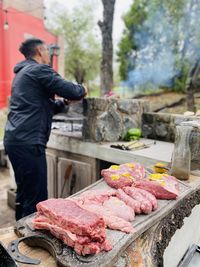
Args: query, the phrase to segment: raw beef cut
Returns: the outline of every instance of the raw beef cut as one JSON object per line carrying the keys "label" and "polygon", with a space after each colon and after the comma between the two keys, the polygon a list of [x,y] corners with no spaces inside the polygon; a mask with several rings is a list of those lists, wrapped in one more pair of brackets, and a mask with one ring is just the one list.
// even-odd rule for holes
{"label": "raw beef cut", "polygon": [[153,174],[148,177],[149,178],[143,179],[138,180],[140,179],[134,181],[134,187],[143,189],[149,192],[154,195],[157,199],[176,199],[179,194],[179,186],[178,182],[176,178],[167,174]]}
{"label": "raw beef cut", "polygon": [[101,242],[105,239],[106,235],[105,230],[105,223],[102,217],[95,213],[87,211],[79,206],[78,204],[71,200],[67,199],[49,199],[38,203],[36,207],[38,212],[43,215],[44,215],[51,220],[51,222],[62,228],[71,232],[78,235],[89,236],[92,240],[96,241]]}
{"label": "raw beef cut", "polygon": [[[152,174],[145,178],[145,167],[138,163],[127,163],[120,165],[112,165],[109,169],[105,169],[101,171],[102,176],[108,185],[115,188],[121,188],[134,185],[134,187],[146,190],[159,199],[176,199],[179,194],[179,185],[178,180],[174,177],[167,174]],[[150,202],[153,207],[154,211],[157,207],[156,201],[152,199],[152,196],[148,195],[148,196],[141,192],[139,193],[144,196],[145,196],[147,201],[151,201]],[[150,205],[146,202],[142,208],[143,212],[147,213],[150,212]]]}
{"label": "raw beef cut", "polygon": [[110,197],[115,195],[116,194],[116,190],[114,189],[106,189],[108,190],[102,189],[98,189],[100,190],[89,190],[84,192],[77,197],[76,198],[72,198],[72,200],[74,199],[78,200],[79,204],[96,203],[101,203],[101,204],[105,201],[109,199]]}
{"label": "raw beef cut", "polygon": [[114,215],[123,219],[127,221],[133,221],[135,217],[135,213],[133,209],[132,209],[122,201],[116,197],[112,197],[108,200],[107,200],[103,203],[103,207],[104,207],[110,210],[113,214]]}
{"label": "raw beef cut", "polygon": [[125,163],[127,164],[117,165],[112,165],[110,168],[101,170],[101,173],[105,180],[108,185],[115,188],[121,188],[125,186],[130,186],[132,185],[134,180],[137,179],[143,179],[145,175],[145,171],[144,166],[138,163]]}
{"label": "raw beef cut", "polygon": [[106,224],[110,229],[119,230],[127,233],[134,232],[132,225],[128,222],[134,220],[134,210],[130,209],[125,203],[121,201],[117,198],[112,196],[116,195],[116,190],[112,189],[108,189],[110,190],[89,190],[83,193],[78,197],[74,198],[72,198],[72,201],[74,201],[83,208],[90,211],[95,213],[98,214],[103,217]]}
{"label": "raw beef cut", "polygon": [[95,213],[98,214],[103,217],[106,224],[108,228],[115,230],[119,230],[124,232],[127,233],[135,232],[134,228],[133,227],[130,222],[128,222],[123,219],[116,216],[108,209],[100,204],[86,204],[81,206],[87,210]]}
{"label": "raw beef cut", "polygon": [[94,242],[84,245],[77,245],[75,248],[75,252],[76,250],[77,254],[81,255],[82,254],[83,256],[89,254],[96,254],[102,251],[108,251],[112,249],[112,247],[109,241],[107,240],[106,240],[102,243]]}
{"label": "raw beef cut", "polygon": [[[92,254],[96,254],[102,251],[108,251],[112,249],[112,247],[109,241],[107,240],[103,241],[102,243],[98,242],[93,242],[89,237],[85,236],[81,236],[74,234],[69,231],[57,226],[53,224],[51,224],[50,220],[47,219],[49,218],[43,218],[46,216],[40,216],[34,221],[34,225],[35,229],[42,229],[49,230],[53,235],[59,239],[60,239],[67,245],[71,247],[75,250],[77,254],[82,255]],[[46,221],[44,222],[41,221]]]}
{"label": "raw beef cut", "polygon": [[67,240],[66,244],[72,247],[73,247],[75,243],[84,244],[90,243],[91,241],[91,239],[87,236],[82,236],[71,233],[71,232],[60,227],[51,223],[51,221],[46,218],[44,219],[45,216],[41,216],[43,217],[38,219],[40,220],[35,219],[33,222],[34,228],[37,229],[46,229],[50,230],[52,234],[58,238],[63,240],[64,242],[64,239]]}
{"label": "raw beef cut", "polygon": [[94,254],[98,253],[102,251],[108,251],[112,249],[110,242],[106,240],[105,229],[106,225],[102,217],[98,214],[86,210],[79,206],[76,202],[69,199],[51,199],[44,201],[37,204],[37,212],[35,217],[33,221],[33,227],[36,229],[43,229],[48,230],[56,237],[60,239],[67,245],[73,248],[80,255]]}

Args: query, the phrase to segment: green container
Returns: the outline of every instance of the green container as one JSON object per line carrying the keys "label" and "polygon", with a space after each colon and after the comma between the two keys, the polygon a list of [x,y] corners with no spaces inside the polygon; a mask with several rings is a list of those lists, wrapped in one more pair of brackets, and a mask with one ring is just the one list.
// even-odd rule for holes
{"label": "green container", "polygon": [[141,137],[142,133],[140,129],[138,128],[132,128],[127,131],[127,136],[134,136]]}
{"label": "green container", "polygon": [[124,137],[124,141],[128,141],[139,140],[140,136],[141,138],[142,133],[140,129],[138,128],[130,128],[127,132],[125,136]]}

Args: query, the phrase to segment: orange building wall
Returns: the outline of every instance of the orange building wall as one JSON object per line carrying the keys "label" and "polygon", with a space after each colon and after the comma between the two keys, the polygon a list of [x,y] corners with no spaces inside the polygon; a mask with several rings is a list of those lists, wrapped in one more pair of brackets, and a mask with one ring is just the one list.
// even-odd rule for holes
{"label": "orange building wall", "polygon": [[[8,30],[3,30],[3,24],[6,22],[5,13],[2,9],[2,5],[0,1],[0,108],[7,107],[7,100],[11,90],[11,83],[14,76],[13,69],[16,63],[24,59],[24,58],[18,50],[20,43],[29,37],[35,37],[39,38],[43,40],[48,44],[53,43],[57,43],[57,37],[50,33],[45,29],[43,20],[36,17],[32,16],[27,13],[20,12],[12,8],[8,8],[7,19],[9,26]],[[57,60],[54,60],[54,64],[53,68],[57,70]]]}

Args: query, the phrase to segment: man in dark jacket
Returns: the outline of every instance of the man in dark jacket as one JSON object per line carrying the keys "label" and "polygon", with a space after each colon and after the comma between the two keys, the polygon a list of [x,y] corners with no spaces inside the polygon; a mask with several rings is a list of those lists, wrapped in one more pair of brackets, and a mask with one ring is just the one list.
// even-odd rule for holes
{"label": "man in dark jacket", "polygon": [[45,147],[50,135],[52,118],[53,114],[64,111],[65,106],[65,100],[54,100],[55,94],[68,100],[80,100],[86,95],[87,91],[83,86],[74,84],[65,80],[49,66],[49,55],[47,46],[41,39],[28,39],[22,43],[19,49],[21,53],[25,56],[25,60],[16,65],[14,69],[15,75],[12,85],[12,89],[10,103],[10,109],[5,129],[4,142],[5,149],[11,162],[15,174],[15,178],[17,186],[16,207],[16,220],[35,212],[37,203],[47,199],[47,169],[45,153]]}

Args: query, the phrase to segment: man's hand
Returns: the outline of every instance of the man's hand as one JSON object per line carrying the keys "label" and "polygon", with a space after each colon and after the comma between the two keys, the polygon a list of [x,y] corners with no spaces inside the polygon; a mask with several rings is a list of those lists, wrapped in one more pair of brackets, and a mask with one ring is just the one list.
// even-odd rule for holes
{"label": "man's hand", "polygon": [[69,105],[70,104],[70,100],[64,99],[63,100],[63,101],[65,105]]}
{"label": "man's hand", "polygon": [[82,86],[84,87],[85,91],[84,97],[88,94],[88,90],[86,86],[83,84]]}
{"label": "man's hand", "polygon": [[[65,105],[69,105],[71,103],[79,102],[81,99],[79,100],[73,100],[63,99],[63,100],[65,104]],[[85,93],[83,97],[82,98],[82,99],[88,94],[88,90],[86,86],[85,85],[81,85],[84,87]]]}

